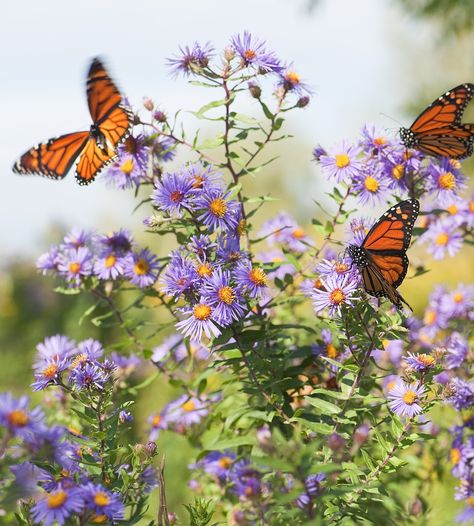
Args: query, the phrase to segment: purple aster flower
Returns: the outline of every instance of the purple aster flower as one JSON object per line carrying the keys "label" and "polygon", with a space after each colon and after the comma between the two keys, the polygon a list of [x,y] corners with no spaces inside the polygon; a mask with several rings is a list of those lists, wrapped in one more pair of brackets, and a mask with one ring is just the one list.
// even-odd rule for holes
{"label": "purple aster flower", "polygon": [[369,172],[362,172],[355,178],[354,191],[358,193],[358,198],[361,204],[365,206],[367,205],[372,207],[377,205],[388,196],[388,186],[386,181],[382,178],[381,174],[375,171],[371,171]]}
{"label": "purple aster flower", "polygon": [[419,403],[425,391],[423,386],[418,382],[410,385],[399,379],[390,391],[388,395],[390,402],[390,410],[401,417],[407,416],[408,418],[412,418],[422,412],[422,408]]}
{"label": "purple aster flower", "polygon": [[37,362],[34,367],[35,371],[34,376],[35,380],[32,385],[32,389],[35,391],[43,390],[48,386],[52,384],[58,384],[61,378],[61,373],[68,368],[70,361],[66,358],[51,357],[53,358],[47,358],[40,362]]}
{"label": "purple aster flower", "polygon": [[127,254],[132,248],[134,243],[133,238],[131,232],[125,229],[121,229],[119,230],[99,237],[99,245],[103,247],[104,254],[108,254],[113,253],[119,256],[123,256]]}
{"label": "purple aster flower", "polygon": [[148,422],[150,425],[148,440],[154,442],[158,437],[161,431],[168,428],[168,422],[167,418],[166,407],[161,413],[157,413],[153,414],[148,418]]}
{"label": "purple aster flower", "polygon": [[171,254],[171,259],[166,268],[160,280],[163,290],[167,295],[177,297],[186,292],[191,290],[200,280],[194,264],[181,253],[176,251]]}
{"label": "purple aster flower", "polygon": [[84,356],[90,361],[96,361],[103,356],[104,350],[102,344],[98,341],[92,338],[87,339],[82,341],[78,343],[77,348],[77,353]]}
{"label": "purple aster flower", "polygon": [[[80,487],[82,497],[84,501],[84,505],[86,509],[93,512],[96,516],[95,518],[104,517],[112,521],[117,521],[124,518],[124,506],[120,499],[119,494],[107,490],[99,484],[88,483]],[[98,522],[93,517],[91,522]]]}
{"label": "purple aster flower", "polygon": [[278,249],[273,250],[268,250],[257,255],[258,260],[264,263],[271,263],[272,267],[267,269],[267,274],[274,279],[284,280],[286,275],[294,275],[296,271],[295,267],[290,263],[288,261],[284,253]]}
{"label": "purple aster flower", "polygon": [[459,170],[460,166],[459,161],[443,158],[441,162],[437,161],[431,161],[428,167],[427,187],[432,193],[436,193],[440,196],[446,195],[451,195],[466,187],[465,178]]}
{"label": "purple aster flower", "polygon": [[182,335],[178,334],[172,334],[163,341],[162,344],[154,348],[151,360],[155,363],[165,364],[170,357],[174,352],[178,345],[180,345],[183,341]]}
{"label": "purple aster flower", "polygon": [[52,246],[49,251],[39,256],[36,262],[36,268],[44,275],[48,274],[49,272],[53,273],[58,271],[58,267],[60,259],[60,250],[58,246]]}
{"label": "purple aster flower", "polygon": [[396,148],[390,148],[389,151],[384,151],[381,161],[382,174],[389,184],[390,188],[401,191],[405,191],[407,187],[407,178],[416,172],[420,173],[421,161],[421,154],[414,150],[412,152],[408,152],[404,147],[400,147]]}
{"label": "purple aster flower", "polygon": [[123,424],[134,421],[133,420],[133,415],[129,412],[125,410],[120,410],[118,418],[120,423]]}
{"label": "purple aster flower", "polygon": [[421,353],[416,354],[408,353],[408,355],[405,359],[406,364],[412,369],[418,372],[424,372],[435,367],[436,363],[435,358],[431,354]]}
{"label": "purple aster flower", "polygon": [[209,412],[206,403],[196,397],[190,397],[186,395],[182,395],[175,400],[169,403],[165,408],[167,421],[168,425],[178,432],[182,433],[188,428],[201,422],[203,418],[207,416]]}
{"label": "purple aster flower", "polygon": [[25,444],[35,460],[40,458],[43,463],[45,459],[51,460],[60,465],[64,466],[68,469],[74,469],[77,465],[73,459],[75,448],[69,441],[65,439],[67,432],[65,428],[61,426],[53,426],[49,428],[42,426],[37,429],[35,433],[25,437]]}
{"label": "purple aster flower", "polygon": [[89,389],[93,389],[102,390],[107,382],[108,377],[101,366],[93,363],[87,363],[75,368],[72,372],[69,379],[70,383],[74,385],[78,390]]}
{"label": "purple aster flower", "polygon": [[131,374],[144,363],[142,359],[134,354],[125,355],[117,353],[115,351],[111,353],[110,357],[115,367],[114,371],[116,372],[118,376],[128,376]]}
{"label": "purple aster flower", "polygon": [[338,182],[346,181],[347,182],[359,176],[362,168],[362,162],[356,158],[360,152],[360,147],[343,142],[340,146],[331,148],[328,152],[328,155],[321,155],[319,160],[323,171],[329,178],[334,178]]}
{"label": "purple aster flower", "polygon": [[78,249],[82,247],[86,247],[93,239],[93,232],[89,231],[76,227],[74,227],[64,238],[64,247],[70,249]]}
{"label": "purple aster flower", "polygon": [[232,37],[231,44],[241,59],[242,65],[246,67],[253,66],[264,72],[271,72],[280,73],[284,68],[280,61],[272,51],[267,51],[265,42],[259,40],[251,35],[248,31],[244,31],[243,35],[236,35]]}
{"label": "purple aster flower", "polygon": [[23,462],[9,467],[15,478],[14,483],[15,494],[23,498],[37,498],[39,490],[38,483],[40,481],[44,478],[47,472],[39,468],[30,462]]}
{"label": "purple aster flower", "polygon": [[92,271],[92,252],[86,247],[79,247],[81,248],[68,250],[61,254],[58,266],[58,272],[65,276],[71,287],[80,286],[84,277],[91,275]]}
{"label": "purple aster flower", "polygon": [[377,131],[375,125],[370,123],[364,125],[361,131],[362,139],[360,142],[360,144],[366,154],[370,156],[372,155],[376,155],[380,152],[384,151],[391,147],[392,145],[388,138],[383,134]]}
{"label": "purple aster flower", "polygon": [[22,396],[17,399],[13,398],[10,392],[0,393],[0,425],[6,428],[12,436],[17,436],[21,438],[26,438],[29,436],[33,436],[41,430],[43,425],[44,415],[43,411],[39,406],[33,409],[28,409],[29,401],[27,396]]}
{"label": "purple aster flower", "polygon": [[240,236],[230,233],[226,234],[222,234],[217,237],[217,241],[216,256],[219,262],[225,264],[235,264],[247,256],[247,253],[241,250],[240,245]]}
{"label": "purple aster flower", "polygon": [[321,492],[321,484],[326,478],[325,474],[321,473],[310,475],[304,480],[304,487],[305,491],[296,498],[295,503],[300,509],[307,511],[311,511],[313,505],[313,501]]}
{"label": "purple aster flower", "polygon": [[330,260],[326,259],[321,260],[315,267],[315,272],[324,278],[331,276],[335,277],[344,275],[351,271],[352,267],[352,262],[350,258],[345,256]]}
{"label": "purple aster flower", "polygon": [[466,409],[474,405],[474,394],[472,384],[469,383],[456,377],[450,382],[449,387],[454,393],[448,397],[447,400],[457,411],[461,411],[462,409]]}
{"label": "purple aster flower", "polygon": [[212,190],[224,190],[225,186],[221,172],[216,171],[212,165],[205,165],[201,161],[190,164],[182,168],[183,177],[190,179],[192,182],[192,186],[196,191],[203,190],[211,191]]}
{"label": "purple aster flower", "polygon": [[457,332],[453,332],[450,336],[446,344],[446,366],[448,369],[452,369],[460,367],[464,361],[467,355],[468,351],[468,345],[466,340]]}
{"label": "purple aster flower", "polygon": [[351,275],[346,274],[337,278],[331,276],[323,280],[324,289],[314,289],[311,296],[313,301],[313,305],[315,312],[319,312],[329,307],[330,315],[341,314],[341,305],[352,305],[352,301],[354,297],[354,292],[357,290],[358,284]]}
{"label": "purple aster flower", "polygon": [[307,247],[304,242],[308,243],[310,240],[305,234],[303,230],[297,223],[294,218],[285,212],[280,212],[277,216],[265,222],[260,232],[259,233],[260,237],[265,238],[270,245],[279,244],[287,247],[291,250],[298,252],[306,251]]}
{"label": "purple aster flower", "polygon": [[248,460],[243,459],[234,463],[233,468],[231,471],[231,480],[233,484],[231,488],[231,491],[243,499],[253,499],[257,498],[261,495],[262,489],[261,476],[259,472],[250,466],[250,464]]}
{"label": "purple aster flower", "polygon": [[159,480],[156,468],[150,464],[140,473],[138,479],[142,486],[142,491],[146,493],[150,493],[154,488],[159,486]]}
{"label": "purple aster flower", "polygon": [[154,140],[151,146],[151,150],[154,158],[155,159],[160,162],[168,162],[174,159],[176,154],[176,150],[177,142],[171,137],[161,135]]}
{"label": "purple aster flower", "polygon": [[220,482],[224,482],[228,479],[236,457],[235,453],[227,451],[222,452],[220,451],[211,451],[196,464],[192,466],[192,469],[200,468],[206,472],[217,477]]}
{"label": "purple aster flower", "polygon": [[169,172],[164,174],[160,180],[156,182],[154,191],[151,196],[152,202],[157,208],[170,214],[180,217],[184,211],[192,210],[195,193],[192,180],[181,172]]}
{"label": "purple aster flower", "polygon": [[149,154],[149,147],[148,143],[149,139],[143,134],[141,133],[136,136],[130,135],[119,145],[117,149],[120,159],[124,159],[128,158],[132,160],[135,166],[142,172],[147,170]]}
{"label": "purple aster flower", "polygon": [[81,492],[78,488],[59,488],[51,492],[46,493],[38,500],[31,510],[31,514],[36,524],[41,523],[45,526],[51,526],[54,522],[61,526],[65,524],[67,520],[70,516],[77,516],[77,513],[80,512],[83,506],[83,500]]}
{"label": "purple aster flower", "polygon": [[213,52],[213,47],[209,42],[203,45],[196,42],[195,41],[192,47],[188,46],[180,47],[180,56],[167,59],[167,65],[171,68],[174,75],[181,73],[187,76],[193,73],[193,74],[197,73],[208,65],[208,64]]}
{"label": "purple aster flower", "polygon": [[460,284],[452,291],[448,292],[444,295],[443,302],[441,306],[442,309],[449,318],[454,317],[467,317],[470,312],[474,309],[474,285]]}
{"label": "purple aster flower", "polygon": [[205,279],[201,290],[202,294],[202,301],[213,308],[213,315],[217,321],[222,325],[228,325],[234,320],[239,321],[245,313],[244,300],[239,289],[231,283],[232,280],[231,273],[218,268],[213,273],[213,274]]}
{"label": "purple aster flower", "polygon": [[206,361],[210,358],[210,353],[209,349],[200,342],[193,340],[189,340],[187,345],[183,339],[180,344],[175,348],[175,360],[179,362],[190,357],[194,360],[201,361]]}
{"label": "purple aster flower", "polygon": [[260,267],[252,266],[252,263],[248,260],[243,260],[238,263],[233,271],[233,275],[236,285],[249,296],[256,299],[261,298],[265,293],[267,289],[267,281],[268,279],[266,274]]}
{"label": "purple aster flower", "polygon": [[325,149],[320,145],[319,145],[314,148],[312,153],[315,160],[319,162],[321,157],[323,156],[327,156],[328,155]]}
{"label": "purple aster flower", "polygon": [[195,205],[196,209],[202,210],[201,214],[198,216],[198,220],[202,222],[212,232],[217,230],[223,232],[237,229],[239,218],[240,205],[237,201],[230,199],[230,193],[223,190],[215,189],[207,190],[203,188],[203,192],[196,198]]}
{"label": "purple aster flower", "polygon": [[442,196],[435,200],[440,206],[441,208],[445,209],[448,214],[449,221],[455,226],[458,227],[466,222],[466,213],[468,210],[468,205],[467,201],[458,196],[454,194],[449,194],[446,196]]}
{"label": "purple aster flower", "polygon": [[199,258],[204,260],[208,255],[209,251],[217,246],[217,243],[211,242],[208,235],[201,234],[197,235],[194,235],[191,237],[187,247],[190,251],[196,254]]}
{"label": "purple aster flower", "polygon": [[104,254],[96,259],[94,263],[93,271],[96,276],[100,279],[107,280],[115,280],[123,275],[126,262],[124,257],[117,256],[117,254],[113,252],[109,252]]}
{"label": "purple aster flower", "polygon": [[44,341],[36,346],[38,353],[38,358],[40,362],[46,359],[61,359],[71,357],[76,351],[76,342],[63,335],[58,335],[46,337]]}
{"label": "purple aster flower", "polygon": [[104,174],[104,178],[108,186],[121,190],[132,188],[138,186],[142,180],[144,173],[139,163],[135,161],[133,157],[127,154],[121,154],[117,160],[113,162]]}
{"label": "purple aster flower", "polygon": [[280,78],[278,85],[282,87],[285,92],[293,92],[300,96],[305,95],[311,95],[311,91],[308,85],[304,82],[302,80],[300,76],[294,69],[292,64],[290,64],[279,74]]}
{"label": "purple aster flower", "polygon": [[428,243],[427,251],[432,254],[434,259],[439,260],[445,258],[446,252],[451,258],[461,249],[463,242],[463,237],[460,231],[454,229],[452,225],[443,220],[438,220],[429,226],[427,231],[421,236],[420,241]]}
{"label": "purple aster flower", "polygon": [[350,243],[359,246],[361,246],[371,228],[376,221],[372,218],[355,218],[350,221],[349,226],[349,232],[352,236]]}
{"label": "purple aster flower", "polygon": [[133,285],[143,288],[151,286],[157,280],[157,272],[160,267],[157,257],[146,248],[141,250],[130,253],[127,257],[124,272],[125,277],[127,277]]}
{"label": "purple aster flower", "polygon": [[213,308],[207,303],[202,301],[190,308],[183,309],[184,314],[189,316],[176,324],[176,328],[186,336],[188,336],[194,340],[201,341],[203,333],[204,333],[208,339],[219,336],[221,332],[219,328],[215,324],[220,322],[214,318]]}

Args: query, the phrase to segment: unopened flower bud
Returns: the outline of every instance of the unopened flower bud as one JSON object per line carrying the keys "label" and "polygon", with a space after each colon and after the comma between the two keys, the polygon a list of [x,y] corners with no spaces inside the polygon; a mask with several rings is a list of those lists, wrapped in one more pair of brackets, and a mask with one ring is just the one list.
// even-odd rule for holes
{"label": "unopened flower bud", "polygon": [[151,457],[155,456],[157,453],[157,446],[155,442],[151,441],[147,442],[147,443],[145,447],[145,451],[148,456]]}
{"label": "unopened flower bud", "polygon": [[270,429],[267,425],[265,425],[258,429],[256,434],[258,443],[260,447],[265,453],[269,453],[273,451],[273,446],[271,441],[272,437]]}
{"label": "unopened flower bud", "polygon": [[248,88],[250,93],[253,98],[259,99],[262,91],[259,85],[254,82],[249,82],[248,84]]}
{"label": "unopened flower bud", "polygon": [[328,438],[328,443],[327,441],[328,446],[332,451],[336,453],[341,451],[345,447],[346,443],[346,442],[342,436],[337,433],[332,433]]}
{"label": "unopened flower bud", "polygon": [[410,511],[411,515],[416,516],[420,516],[423,512],[423,505],[422,501],[418,498],[416,498],[410,505]]}
{"label": "unopened flower bud", "polygon": [[133,419],[133,417],[130,412],[123,410],[119,412],[119,422],[123,424],[123,423],[127,422],[131,422]]}
{"label": "unopened flower bud", "polygon": [[308,105],[310,101],[310,97],[308,96],[303,96],[299,98],[296,104],[297,107],[302,108],[303,108]]}
{"label": "unopened flower bud", "polygon": [[226,61],[230,62],[235,56],[235,50],[233,46],[231,45],[229,45],[224,48],[224,57]]}
{"label": "unopened flower bud", "polygon": [[325,149],[322,146],[318,145],[313,150],[313,156],[316,161],[319,161],[321,157],[327,155],[327,153]]}
{"label": "unopened flower bud", "polygon": [[235,509],[234,509],[231,514],[230,524],[233,526],[242,525],[247,525],[248,521],[245,513],[243,510]]}
{"label": "unopened flower bud", "polygon": [[153,117],[156,121],[163,123],[167,121],[167,117],[165,113],[165,112],[158,110],[154,112]]}
{"label": "unopened flower bud", "polygon": [[365,443],[368,437],[370,430],[369,425],[367,424],[361,424],[355,431],[353,436],[353,440],[354,444],[360,447]]}
{"label": "unopened flower bud", "polygon": [[151,111],[154,109],[154,103],[152,99],[147,97],[144,97],[143,100],[143,105],[146,110]]}
{"label": "unopened flower bud", "polygon": [[168,521],[170,525],[171,526],[177,524],[178,519],[176,514],[173,512],[168,512]]}

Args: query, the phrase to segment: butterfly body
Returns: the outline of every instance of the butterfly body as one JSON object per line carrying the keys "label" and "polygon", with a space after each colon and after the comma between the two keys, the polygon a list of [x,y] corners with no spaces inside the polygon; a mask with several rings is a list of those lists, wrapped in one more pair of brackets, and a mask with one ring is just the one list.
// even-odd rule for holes
{"label": "butterfly body", "polygon": [[13,167],[14,173],[39,175],[55,179],[63,179],[77,159],[76,179],[79,184],[86,185],[93,181],[100,171],[116,157],[116,148],[128,136],[131,125],[131,115],[128,109],[124,106],[121,94],[109,76],[102,62],[97,58],[92,61],[89,71],[87,83],[87,92],[88,104],[93,123],[88,131],[82,131],[67,134],[51,139],[32,148],[23,154]]}
{"label": "butterfly body", "polygon": [[464,111],[474,95],[474,84],[464,83],[450,90],[438,98],[425,110],[419,116],[409,128],[401,128],[399,132],[402,143],[408,148],[414,148],[428,155],[461,159],[472,156],[474,140],[474,124],[463,124],[461,121]]}
{"label": "butterfly body", "polygon": [[376,297],[386,297],[398,308],[402,308],[402,302],[409,306],[396,289],[400,286],[406,275],[409,262],[406,252],[410,243],[413,227],[419,211],[419,203],[415,198],[401,202],[387,210],[379,219],[369,231],[361,246],[350,245],[347,250],[354,264],[360,271],[366,292]]}

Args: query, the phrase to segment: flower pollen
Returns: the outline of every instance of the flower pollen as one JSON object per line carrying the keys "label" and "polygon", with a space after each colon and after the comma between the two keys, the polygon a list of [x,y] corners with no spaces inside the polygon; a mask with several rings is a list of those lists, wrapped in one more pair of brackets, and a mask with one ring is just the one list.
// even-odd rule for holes
{"label": "flower pollen", "polygon": [[337,154],[335,157],[335,162],[337,167],[339,168],[343,168],[349,165],[350,163],[350,159],[348,155],[346,154]]}
{"label": "flower pollen", "polygon": [[22,410],[18,409],[10,412],[7,417],[8,422],[13,426],[18,427],[23,427],[28,424],[29,420],[29,418],[26,412]]}
{"label": "flower pollen", "polygon": [[407,390],[403,395],[403,401],[408,405],[412,405],[416,402],[417,398],[417,395],[415,391],[411,390]]}
{"label": "flower pollen", "polygon": [[376,193],[379,188],[379,184],[377,180],[372,176],[367,176],[364,182],[364,186],[369,192]]}
{"label": "flower pollen", "polygon": [[229,305],[233,304],[236,298],[236,295],[234,289],[228,286],[224,286],[218,290],[218,296],[221,301]]}
{"label": "flower pollen", "polygon": [[254,283],[259,286],[264,286],[266,283],[267,277],[265,273],[262,269],[258,268],[252,268],[252,269],[249,273],[249,279]]}
{"label": "flower pollen", "polygon": [[59,490],[49,494],[47,498],[47,502],[48,508],[53,509],[61,507],[66,501],[68,497],[67,493],[61,490]]}
{"label": "flower pollen", "polygon": [[149,268],[149,264],[145,259],[141,258],[135,263],[134,268],[134,270],[135,274],[140,275],[144,275],[148,272]]}
{"label": "flower pollen", "polygon": [[193,313],[195,318],[201,321],[204,321],[210,318],[212,311],[211,307],[205,304],[197,304],[193,309]]}
{"label": "flower pollen", "polygon": [[339,288],[335,288],[330,294],[330,299],[331,303],[335,305],[339,305],[345,301],[346,297],[343,291]]}
{"label": "flower pollen", "polygon": [[94,499],[94,503],[98,506],[104,507],[108,505],[110,502],[110,497],[104,492],[99,491],[95,494]]}
{"label": "flower pollen", "polygon": [[447,190],[451,190],[455,188],[456,186],[456,180],[454,174],[450,172],[444,172],[439,176],[438,181],[439,185],[442,189]]}
{"label": "flower pollen", "polygon": [[212,200],[210,204],[209,205],[210,211],[216,216],[220,218],[224,217],[227,211],[227,204],[224,199],[220,198],[215,198],[217,199]]}

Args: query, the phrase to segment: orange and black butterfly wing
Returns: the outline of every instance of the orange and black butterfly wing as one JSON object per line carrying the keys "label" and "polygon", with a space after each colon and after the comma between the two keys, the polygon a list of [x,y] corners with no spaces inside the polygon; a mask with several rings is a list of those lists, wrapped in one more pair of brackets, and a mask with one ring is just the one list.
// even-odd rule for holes
{"label": "orange and black butterfly wing", "polygon": [[416,134],[419,133],[426,133],[436,129],[460,124],[465,109],[471,100],[474,94],[474,84],[466,83],[454,88],[444,94],[434,101],[414,122],[409,129]]}
{"label": "orange and black butterfly wing", "polygon": [[60,136],[32,148],[22,155],[12,168],[15,173],[23,174],[40,175],[54,179],[63,179],[68,172],[88,141],[89,132],[77,132]]}
{"label": "orange and black butterfly wing", "polygon": [[90,138],[86,145],[78,163],[76,171],[76,179],[81,186],[92,182],[105,165],[114,160],[117,154],[116,148],[128,135],[131,125],[131,113],[123,104],[123,99],[118,89],[110,77],[101,61],[97,58],[92,61],[89,71],[87,83],[87,93],[89,109],[95,126]]}
{"label": "orange and black butterfly wing", "polygon": [[406,275],[409,262],[406,252],[410,244],[414,224],[419,212],[419,202],[415,198],[401,202],[387,210],[370,230],[364,240],[362,247],[367,254],[368,264],[363,270],[362,275],[367,292],[376,296],[386,296],[399,307],[400,299],[404,301],[396,290],[403,281]]}
{"label": "orange and black butterfly wing", "polygon": [[440,128],[420,135],[417,139],[417,143],[416,148],[429,155],[448,157],[454,159],[461,159],[472,156],[474,140],[474,125],[468,124],[459,124],[461,125]]}

